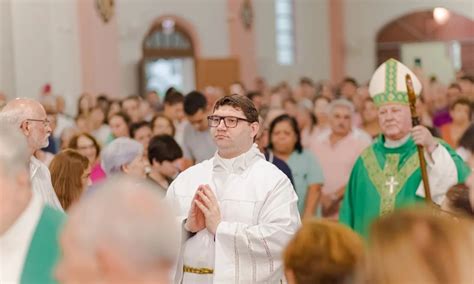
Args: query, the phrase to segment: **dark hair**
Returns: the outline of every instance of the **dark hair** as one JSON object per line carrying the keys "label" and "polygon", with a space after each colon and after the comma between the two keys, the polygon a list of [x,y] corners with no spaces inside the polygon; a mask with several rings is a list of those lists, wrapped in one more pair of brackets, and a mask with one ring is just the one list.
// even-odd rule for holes
{"label": "dark hair", "polygon": [[129,129],[130,137],[134,139],[136,137],[134,137],[136,133],[140,128],[147,127],[151,129],[151,126],[149,122],[143,121],[138,121],[140,122],[132,123],[129,125]]}
{"label": "dark hair", "polygon": [[474,123],[471,123],[470,126],[469,126],[461,137],[458,144],[459,147],[462,147],[469,151],[474,155]]}
{"label": "dark hair", "polygon": [[299,83],[301,85],[305,85],[305,84],[307,85],[314,86],[314,84],[312,80],[308,77],[301,77]]}
{"label": "dark hair", "polygon": [[164,161],[173,161],[182,157],[183,153],[180,147],[173,137],[168,135],[159,135],[155,136],[150,140],[148,148],[148,158],[151,165],[154,160],[160,163]]}
{"label": "dark hair", "polygon": [[451,83],[448,88],[449,89],[456,89],[460,92],[462,91],[460,85],[456,83]]}
{"label": "dark hair", "polygon": [[297,152],[300,153],[302,152],[303,148],[301,144],[300,130],[299,130],[296,119],[293,117],[286,114],[284,114],[277,117],[271,122],[269,132],[269,142],[268,147],[269,149],[273,149],[272,136],[274,129],[278,123],[280,123],[286,121],[290,124],[295,134],[297,139],[295,144],[294,147]]}
{"label": "dark hair", "polygon": [[347,78],[344,78],[341,84],[341,85],[345,83],[349,83],[355,86],[356,87],[358,87],[358,83],[357,82],[354,78],[350,77],[345,77]]}
{"label": "dark hair", "polygon": [[183,94],[177,91],[169,91],[171,92],[167,92],[163,100],[163,103],[166,105],[173,105],[184,102],[184,98]]}
{"label": "dark hair", "polygon": [[173,87],[169,87],[165,92],[165,96],[173,92],[180,92],[177,90]]}
{"label": "dark hair", "polygon": [[122,111],[119,112],[114,114],[110,116],[108,120],[110,121],[112,117],[118,116],[122,118],[127,125],[128,127],[131,121],[130,117],[124,112]]}
{"label": "dark hair", "polygon": [[259,122],[258,116],[258,112],[253,103],[248,97],[241,95],[233,94],[235,95],[225,96],[216,101],[213,110],[214,113],[218,109],[223,106],[230,106],[234,108],[242,111],[247,120],[251,123],[255,122]]}
{"label": "dark hair", "polygon": [[184,101],[184,111],[186,115],[191,116],[195,114],[200,110],[201,110],[205,111],[207,106],[207,100],[205,96],[201,93],[197,91],[192,91],[185,96]]}
{"label": "dark hair", "polygon": [[474,76],[469,75],[465,75],[461,77],[460,80],[464,80],[471,81],[469,82],[474,84]]}
{"label": "dark hair", "polygon": [[96,158],[99,156],[101,148],[99,144],[95,138],[90,134],[85,132],[74,135],[72,138],[71,138],[67,147],[76,150],[78,150],[78,139],[82,136],[83,136],[91,140],[93,143],[96,150]]}
{"label": "dark hair", "polygon": [[474,216],[474,212],[471,206],[469,198],[469,188],[464,184],[458,184],[453,186],[447,191],[446,196],[450,207],[458,213],[466,215]]}
{"label": "dark hair", "polygon": [[246,94],[247,98],[248,98],[253,101],[254,98],[257,97],[263,97],[263,95],[259,92],[249,92],[248,94],[247,92],[247,96]]}
{"label": "dark hair", "polygon": [[456,100],[452,103],[452,104],[450,108],[452,110],[454,110],[455,106],[458,105],[464,105],[468,107],[469,108],[469,112],[468,116],[469,120],[471,119],[473,111],[473,105],[469,99],[465,98],[460,98]]}
{"label": "dark hair", "polygon": [[172,120],[166,116],[160,113],[154,116],[151,121],[151,127],[152,131],[154,130],[155,126],[156,120],[160,118],[167,120],[170,125],[170,126],[172,129],[172,136],[174,136],[176,131],[174,124]]}

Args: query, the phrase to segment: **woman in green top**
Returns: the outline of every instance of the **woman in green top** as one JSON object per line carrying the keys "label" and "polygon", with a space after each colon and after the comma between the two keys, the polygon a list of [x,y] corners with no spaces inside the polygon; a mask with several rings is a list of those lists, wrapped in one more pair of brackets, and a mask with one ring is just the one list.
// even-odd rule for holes
{"label": "woman in green top", "polygon": [[268,148],[273,151],[274,155],[287,163],[292,172],[294,180],[294,185],[298,198],[298,208],[303,218],[314,216],[319,200],[320,192],[323,182],[323,175],[321,167],[316,158],[309,152],[305,151],[301,145],[300,131],[298,129],[296,120],[291,116],[284,114],[274,119],[271,124],[269,133],[270,141]]}

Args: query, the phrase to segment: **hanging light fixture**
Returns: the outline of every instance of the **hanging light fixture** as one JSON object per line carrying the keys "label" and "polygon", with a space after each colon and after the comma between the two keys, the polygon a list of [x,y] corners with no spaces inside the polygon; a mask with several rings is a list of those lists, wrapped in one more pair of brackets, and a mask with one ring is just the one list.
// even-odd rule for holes
{"label": "hanging light fixture", "polygon": [[441,7],[436,7],[438,8],[434,8],[433,13],[433,17],[436,23],[440,24],[438,25],[442,25],[444,24],[448,21],[450,17],[450,13],[449,10],[446,9]]}

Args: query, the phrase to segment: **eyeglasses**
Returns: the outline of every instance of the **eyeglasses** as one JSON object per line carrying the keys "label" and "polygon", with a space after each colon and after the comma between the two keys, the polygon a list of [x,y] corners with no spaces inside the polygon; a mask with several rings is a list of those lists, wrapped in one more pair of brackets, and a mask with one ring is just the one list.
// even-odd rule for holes
{"label": "eyeglasses", "polygon": [[42,122],[44,127],[46,127],[50,125],[50,123],[49,119],[45,118],[47,119],[42,120],[36,119],[26,119],[26,121],[41,122]]}
{"label": "eyeglasses", "polygon": [[228,128],[235,128],[238,124],[239,121],[243,121],[250,122],[250,121],[244,118],[237,117],[231,116],[222,116],[212,115],[207,117],[209,127],[217,127],[220,123],[222,119],[224,121],[224,125]]}

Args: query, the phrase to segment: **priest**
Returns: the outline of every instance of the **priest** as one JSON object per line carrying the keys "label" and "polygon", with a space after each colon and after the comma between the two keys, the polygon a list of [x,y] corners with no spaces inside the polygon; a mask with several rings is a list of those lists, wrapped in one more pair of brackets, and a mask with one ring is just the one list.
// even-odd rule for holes
{"label": "priest", "polygon": [[25,139],[18,130],[10,127],[5,123],[0,125],[0,283],[54,283],[53,270],[59,255],[57,234],[64,219],[64,214],[44,204],[38,193],[32,191],[29,175],[29,165],[30,157]]}
{"label": "priest", "polygon": [[213,139],[218,149],[214,157],[190,168],[178,176],[170,186],[167,192],[167,199],[174,202],[179,211],[179,217],[183,225],[184,238],[175,278],[175,283],[280,283],[284,280],[281,256],[284,248],[300,225],[300,218],[297,208],[297,197],[290,181],[284,173],[267,161],[253,142],[259,130],[258,113],[253,104],[247,97],[239,95],[225,96],[216,102],[212,115],[208,116],[208,122]]}
{"label": "priest", "polygon": [[470,169],[447,143],[433,137],[426,127],[420,125],[412,127],[411,115],[405,80],[405,75],[410,73],[416,95],[420,94],[422,86],[414,73],[401,63],[393,59],[389,59],[375,71],[369,85],[369,91],[378,109],[378,118],[382,133],[371,146],[364,150],[357,160],[352,171],[346,190],[340,215],[340,221],[351,227],[366,238],[371,223],[375,218],[389,213],[400,207],[408,206],[423,200],[425,196],[420,167],[419,157],[417,153],[417,145],[423,146],[432,198],[435,203],[440,204],[450,186],[464,181],[468,175]]}

